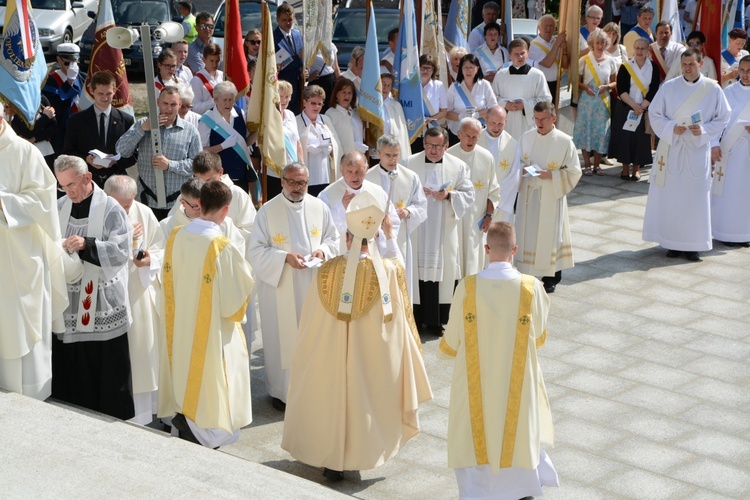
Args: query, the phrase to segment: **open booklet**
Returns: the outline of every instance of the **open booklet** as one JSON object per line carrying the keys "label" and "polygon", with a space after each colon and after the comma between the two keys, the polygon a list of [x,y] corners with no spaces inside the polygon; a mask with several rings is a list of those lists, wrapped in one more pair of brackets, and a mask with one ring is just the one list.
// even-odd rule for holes
{"label": "open booklet", "polygon": [[702,114],[700,110],[699,110],[688,117],[682,118],[677,120],[679,125],[687,127],[693,125],[702,124],[703,120]]}
{"label": "open booklet", "polygon": [[637,128],[641,121],[643,116],[643,114],[636,116],[633,110],[630,110],[628,114],[627,120],[625,122],[623,126],[623,130],[634,132]]}
{"label": "open booklet", "polygon": [[112,155],[105,153],[97,149],[89,151],[88,153],[94,157],[94,164],[104,167],[109,167],[112,162],[117,161],[121,158],[120,154],[116,154]]}

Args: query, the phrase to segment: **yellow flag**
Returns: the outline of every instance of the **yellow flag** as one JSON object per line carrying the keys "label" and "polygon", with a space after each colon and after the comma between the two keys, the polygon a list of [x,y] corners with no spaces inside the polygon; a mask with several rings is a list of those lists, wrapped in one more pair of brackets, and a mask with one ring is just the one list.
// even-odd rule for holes
{"label": "yellow flag", "polygon": [[279,101],[277,75],[273,37],[273,31],[269,9],[267,3],[262,2],[262,24],[263,30],[261,49],[258,56],[254,80],[247,117],[248,126],[251,132],[259,131],[258,143],[265,166],[271,169],[280,177],[286,162],[285,142],[281,114],[277,108]]}

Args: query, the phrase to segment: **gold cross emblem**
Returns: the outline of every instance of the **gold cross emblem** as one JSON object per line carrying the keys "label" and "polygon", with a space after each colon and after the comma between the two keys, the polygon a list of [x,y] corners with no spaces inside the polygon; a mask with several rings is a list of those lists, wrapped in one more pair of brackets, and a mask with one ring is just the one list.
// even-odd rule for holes
{"label": "gold cross emblem", "polygon": [[485,186],[482,182],[480,178],[475,184],[474,182],[474,187],[478,190],[480,190],[484,188]]}
{"label": "gold cross emblem", "polygon": [[277,232],[275,237],[271,239],[280,249],[287,240],[287,238],[283,236],[280,232]]}
{"label": "gold cross emblem", "polygon": [[168,273],[171,271],[171,267],[170,263],[165,263],[164,267],[164,271]]}
{"label": "gold cross emblem", "polygon": [[665,164],[663,156],[660,156],[658,164],[659,166],[659,170],[662,171]]}
{"label": "gold cross emblem", "polygon": [[530,322],[530,318],[529,315],[525,315],[520,318],[519,317],[519,322],[523,325],[525,326],[526,325]]}
{"label": "gold cross emblem", "polygon": [[474,321],[476,318],[474,314],[473,313],[469,313],[465,316],[465,320],[470,323]]}
{"label": "gold cross emblem", "polygon": [[404,199],[401,199],[396,205],[397,208],[400,209],[405,209],[406,207],[406,203]]}
{"label": "gold cross emblem", "polygon": [[528,154],[524,154],[523,159],[524,163],[528,164],[530,162],[530,158]]}
{"label": "gold cross emblem", "polygon": [[[504,159],[503,161],[499,163],[499,165],[503,170],[507,170],[509,167],[510,166],[508,161],[506,160],[508,159]],[[526,155],[523,160],[528,161],[528,157]]]}
{"label": "gold cross emblem", "polygon": [[321,233],[320,230],[316,224],[310,232],[311,236],[316,237],[320,236]]}
{"label": "gold cross emblem", "polygon": [[558,168],[556,162],[553,161],[547,165],[547,169],[552,170],[554,170]]}
{"label": "gold cross emblem", "polygon": [[210,284],[212,281],[211,275],[207,274],[205,276],[204,274],[203,280],[206,282],[204,283]]}
{"label": "gold cross emblem", "polygon": [[365,228],[369,230],[372,227],[378,223],[370,216],[366,217],[368,218],[362,220],[361,223]]}
{"label": "gold cross emblem", "polygon": [[723,171],[721,167],[720,167],[716,175],[718,178],[719,182],[721,182],[722,178],[725,174],[723,174]]}

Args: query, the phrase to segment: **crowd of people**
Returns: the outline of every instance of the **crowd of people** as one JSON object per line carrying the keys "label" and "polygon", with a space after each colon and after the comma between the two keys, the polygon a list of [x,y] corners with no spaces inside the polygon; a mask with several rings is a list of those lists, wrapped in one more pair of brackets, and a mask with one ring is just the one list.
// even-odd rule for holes
{"label": "crowd of people", "polygon": [[[211,448],[232,444],[251,419],[249,348],[259,330],[263,338],[266,389],[273,407],[286,413],[282,447],[302,462],[323,468],[328,480],[342,480],[344,471],[377,468],[419,431],[418,406],[433,397],[420,350],[424,335],[442,336],[438,355],[455,360],[450,412],[449,457],[463,497],[509,490],[512,499],[541,494],[541,485],[557,485],[557,474],[541,446],[552,442],[552,419],[535,350],[545,342],[549,298],[574,260],[566,197],[583,176],[602,175],[607,157],[622,162],[621,179],[639,181],[642,167],[653,164],[642,238],[659,243],[670,256],[697,261],[716,239],[728,246],[750,246],[746,166],[750,158],[750,58],[743,49],[748,34],[735,28],[722,61],[711,61],[704,53],[705,36],[697,30],[687,36],[687,47],[670,41],[672,25],[660,21],[651,35],[652,8],[643,4],[629,29],[626,19],[600,27],[603,9],[592,4],[579,34],[580,61],[569,61],[565,34],[540,2],[528,1],[527,9],[539,9],[539,34],[530,44],[519,38],[503,43],[499,4],[484,2],[481,24],[469,33],[468,49],[456,46],[441,62],[424,53],[419,60],[426,127],[411,145],[403,109],[391,95],[393,54],[398,31],[389,33],[389,51],[380,62],[385,132],[373,141],[356,111],[365,50],[354,48],[347,71],[320,56],[306,69],[292,6],[284,2],[277,8],[273,47],[282,54],[278,85],[286,154],[284,169],[269,168],[263,180],[257,137],[246,126],[247,99],[222,75],[222,49],[213,42],[214,18],[182,0],[186,38],[159,54],[155,81],[160,123],[134,118],[112,106],[116,80],[109,72],[96,72],[91,79],[93,106],[77,111],[84,80],[77,67],[79,48],[67,43],[57,47],[57,67],[48,77],[36,126],[31,130],[17,117],[0,121],[0,151],[10,167],[1,173],[0,208],[10,287],[2,291],[8,320],[0,340],[0,387],[41,399],[50,397],[146,425],[157,416],[177,436]],[[573,138],[558,130],[555,100],[563,70],[578,63],[580,90]],[[244,40],[251,78],[264,34],[252,28]],[[438,67],[448,64],[449,82],[440,82]],[[158,131],[158,155],[151,135]]]}

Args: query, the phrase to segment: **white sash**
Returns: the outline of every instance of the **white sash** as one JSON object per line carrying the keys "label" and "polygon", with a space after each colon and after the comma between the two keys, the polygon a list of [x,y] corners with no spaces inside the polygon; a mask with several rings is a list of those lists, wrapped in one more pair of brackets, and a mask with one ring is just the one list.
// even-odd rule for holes
{"label": "white sash", "polygon": [[[481,48],[477,49],[476,54],[489,66],[490,72],[497,72],[498,68],[495,63],[495,62],[491,56],[493,54],[485,52],[490,50],[487,46],[487,48],[481,47]],[[496,50],[500,50],[502,55],[502,51],[499,45]]]}
{"label": "white sash", "polygon": [[[99,277],[101,268],[89,262],[83,261],[83,275],[80,283],[81,289],[79,297],[81,302],[75,306],[71,305],[71,310],[76,306],[77,318],[76,332],[85,332],[90,333],[94,331],[95,315],[97,303]],[[100,240],[102,236],[107,196],[95,183],[94,188],[85,236]],[[72,208],[72,200],[67,197],[59,212],[60,227],[63,233],[68,226]]]}
{"label": "white sash", "polygon": [[200,120],[212,130],[218,134],[225,140],[233,136],[237,136],[237,141],[232,148],[246,164],[250,165],[250,152],[247,146],[245,138],[240,135],[233,127],[232,124],[228,123],[214,107],[202,115]]}
{"label": "white sash", "polygon": [[[663,188],[666,181],[666,166],[668,158],[670,146],[666,140],[660,140],[658,145],[654,162],[649,182],[654,182],[658,186]],[[702,81],[692,93],[673,114],[672,119],[677,120],[684,115],[687,115],[691,109],[695,108],[703,99],[711,89],[713,81],[703,77]]]}
{"label": "white sash", "polygon": [[[291,369],[291,361],[296,344],[298,324],[293,277],[294,270],[285,264],[280,281],[276,289],[276,306],[282,369]],[[288,211],[282,197],[267,204],[269,229],[274,245],[287,252],[291,252],[291,237]],[[320,246],[324,217],[323,203],[306,194],[303,209],[306,227],[313,250]]]}
{"label": "white sash", "polygon": [[737,123],[740,120],[750,120],[750,101],[748,101],[737,117],[735,122],[726,132],[720,143],[722,159],[714,165],[714,173],[711,194],[718,196],[723,196],[724,180],[728,166],[728,159],[730,151],[745,130],[744,125]]}

